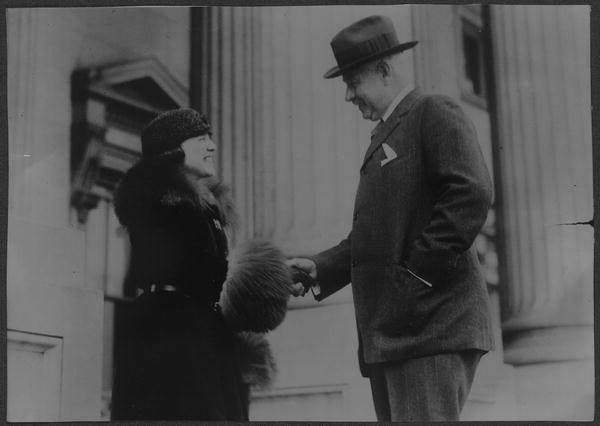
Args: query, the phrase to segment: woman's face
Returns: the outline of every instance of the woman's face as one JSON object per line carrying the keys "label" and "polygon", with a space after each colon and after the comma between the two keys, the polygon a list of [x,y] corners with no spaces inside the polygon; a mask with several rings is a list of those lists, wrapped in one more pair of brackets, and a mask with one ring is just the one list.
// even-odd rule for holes
{"label": "woman's face", "polygon": [[216,151],[216,147],[209,134],[205,134],[187,139],[180,145],[185,154],[185,165],[192,170],[197,173],[202,177],[207,177],[215,175],[214,155]]}

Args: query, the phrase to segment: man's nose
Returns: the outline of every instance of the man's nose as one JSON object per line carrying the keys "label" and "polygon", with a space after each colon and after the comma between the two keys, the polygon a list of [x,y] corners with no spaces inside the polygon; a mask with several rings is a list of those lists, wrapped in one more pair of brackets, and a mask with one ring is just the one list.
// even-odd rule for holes
{"label": "man's nose", "polygon": [[345,101],[350,102],[354,99],[355,94],[354,90],[349,87],[347,87],[345,95]]}

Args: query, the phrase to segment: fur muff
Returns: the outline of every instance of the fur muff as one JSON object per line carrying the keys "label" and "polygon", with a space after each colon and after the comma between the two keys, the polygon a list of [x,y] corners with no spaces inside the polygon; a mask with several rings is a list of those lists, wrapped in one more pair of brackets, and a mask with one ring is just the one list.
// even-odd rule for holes
{"label": "fur muff", "polygon": [[285,258],[281,251],[267,241],[252,240],[243,244],[232,251],[229,265],[228,277],[224,284],[219,301],[225,320],[233,330],[240,331],[266,332],[275,329],[283,320],[287,310],[287,303],[290,296],[293,284],[291,270],[284,262]]}
{"label": "fur muff", "polygon": [[262,390],[268,388],[272,383],[277,373],[276,363],[268,341],[263,334],[248,332],[241,332],[237,334],[236,343],[236,349],[239,356],[243,382],[258,390]]}

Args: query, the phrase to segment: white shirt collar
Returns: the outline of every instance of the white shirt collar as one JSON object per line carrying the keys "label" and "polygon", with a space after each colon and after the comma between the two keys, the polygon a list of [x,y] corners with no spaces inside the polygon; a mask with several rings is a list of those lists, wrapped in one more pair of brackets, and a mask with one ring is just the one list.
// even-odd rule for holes
{"label": "white shirt collar", "polygon": [[386,121],[398,105],[414,88],[412,85],[408,85],[403,89],[401,90],[388,107],[385,112],[381,119],[381,121]]}

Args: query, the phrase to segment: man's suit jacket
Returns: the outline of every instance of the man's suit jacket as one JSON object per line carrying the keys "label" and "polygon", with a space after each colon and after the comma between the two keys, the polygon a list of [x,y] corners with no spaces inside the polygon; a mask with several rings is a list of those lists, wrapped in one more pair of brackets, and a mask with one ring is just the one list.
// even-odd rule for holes
{"label": "man's suit jacket", "polygon": [[[359,357],[363,374],[368,375],[364,364],[406,359],[466,349],[490,350],[494,346],[487,289],[473,244],[486,219],[492,196],[491,180],[478,143],[473,125],[454,101],[447,97],[436,95],[425,96],[416,90],[409,93],[399,104],[388,119],[375,128],[360,171],[360,179],[355,201],[352,231],[340,244],[313,257],[317,267],[317,279],[321,288],[319,301],[351,282],[352,286],[359,337]],[[385,142],[398,156],[383,165],[386,155],[382,146]],[[413,273],[434,285],[430,288],[409,272]]]}

